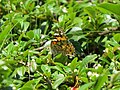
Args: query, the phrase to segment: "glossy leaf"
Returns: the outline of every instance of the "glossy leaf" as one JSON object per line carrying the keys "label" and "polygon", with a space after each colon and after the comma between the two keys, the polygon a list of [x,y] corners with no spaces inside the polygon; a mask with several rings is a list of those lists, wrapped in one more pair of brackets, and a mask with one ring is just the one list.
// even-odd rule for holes
{"label": "glossy leaf", "polygon": [[29,22],[25,22],[23,23],[24,25],[24,30],[22,30],[26,32],[29,26]]}
{"label": "glossy leaf", "polygon": [[96,90],[100,90],[104,84],[107,80],[108,78],[107,79],[107,74],[103,74],[99,76],[98,79],[98,80],[95,85],[94,89]]}
{"label": "glossy leaf", "polygon": [[75,68],[76,69],[78,63],[77,62],[78,58],[74,58],[71,63],[69,67],[70,67],[73,72]]}
{"label": "glossy leaf", "polygon": [[22,86],[21,90],[31,90],[35,89],[36,86],[41,79],[41,76],[40,78],[33,80],[31,80],[27,82]]}
{"label": "glossy leaf", "polygon": [[12,29],[12,27],[11,23],[7,25],[7,27],[6,25],[4,29],[0,34],[0,47],[2,43],[6,38]]}
{"label": "glossy leaf", "polygon": [[119,39],[120,35],[119,33],[114,35],[114,39],[118,42],[120,42],[120,37]]}
{"label": "glossy leaf", "polygon": [[90,83],[80,86],[81,87],[77,90],[86,90],[92,86],[95,82],[90,82]]}
{"label": "glossy leaf", "polygon": [[110,13],[112,13],[116,15],[120,16],[120,12],[119,7],[120,9],[120,4],[116,4],[108,3],[104,3],[99,5],[98,6],[101,11],[107,13],[105,12]]}
{"label": "glossy leaf", "polygon": [[23,76],[25,74],[26,70],[26,68],[25,67],[21,67],[17,69],[17,71],[18,75]]}
{"label": "glossy leaf", "polygon": [[84,10],[88,15],[94,19],[95,19],[96,15],[95,10],[96,12],[95,7],[86,7]]}
{"label": "glossy leaf", "polygon": [[59,76],[58,74],[58,79],[54,82],[52,86],[54,88],[52,89],[57,89],[58,86],[62,83],[63,83],[63,82],[65,79],[64,75],[60,74]]}
{"label": "glossy leaf", "polygon": [[89,62],[94,61],[97,57],[97,55],[95,54],[93,55],[89,55],[85,57],[82,61],[82,64],[80,70],[84,69],[84,68]]}

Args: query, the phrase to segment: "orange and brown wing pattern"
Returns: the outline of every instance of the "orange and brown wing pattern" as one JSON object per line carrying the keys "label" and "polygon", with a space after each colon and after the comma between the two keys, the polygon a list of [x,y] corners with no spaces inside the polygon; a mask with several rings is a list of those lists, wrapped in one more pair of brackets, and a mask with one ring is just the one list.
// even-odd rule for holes
{"label": "orange and brown wing pattern", "polygon": [[74,56],[75,50],[73,45],[72,44],[65,35],[56,35],[58,36],[54,36],[54,40],[51,41],[51,49],[53,56],[57,56],[55,55],[62,53],[63,55],[70,56]]}

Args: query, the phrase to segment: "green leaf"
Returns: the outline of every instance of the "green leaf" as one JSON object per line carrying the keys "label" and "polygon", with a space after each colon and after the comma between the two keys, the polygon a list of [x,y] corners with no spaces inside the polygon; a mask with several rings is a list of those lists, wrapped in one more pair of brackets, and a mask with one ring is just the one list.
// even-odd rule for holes
{"label": "green leaf", "polygon": [[96,90],[100,90],[101,88],[107,80],[108,78],[107,79],[107,74],[106,73],[99,76],[96,84],[94,88]]}
{"label": "green leaf", "polygon": [[6,25],[4,29],[0,34],[0,47],[1,45],[4,40],[5,38],[6,40],[6,38],[11,30],[12,30],[12,24],[10,22],[7,26]]}
{"label": "green leaf", "polygon": [[120,33],[116,34],[113,36],[115,40],[119,43],[120,41],[120,34],[118,34]]}
{"label": "green leaf", "polygon": [[34,36],[34,34],[32,30],[28,31],[26,34],[31,40]]}
{"label": "green leaf", "polygon": [[108,89],[111,90],[120,90],[120,87],[113,89]]}
{"label": "green leaf", "polygon": [[65,18],[64,14],[63,16],[62,14],[61,16],[59,16],[58,20],[60,21],[58,22],[63,22]]}
{"label": "green leaf", "polygon": [[115,74],[113,74],[112,78],[111,82],[112,80],[112,83],[116,83],[118,81],[119,83],[120,77],[120,72],[119,72]]}
{"label": "green leaf", "polygon": [[95,55],[89,55],[85,57],[82,61],[83,66],[87,65],[89,62],[95,60],[97,58],[97,54],[93,54]]}
{"label": "green leaf", "polygon": [[72,34],[73,35],[77,34],[77,35],[82,33],[82,29],[79,27],[74,27],[66,34]]}
{"label": "green leaf", "polygon": [[32,80],[29,81],[24,84],[20,90],[35,90],[36,85],[37,85],[42,78],[41,76],[40,78]]}
{"label": "green leaf", "polygon": [[103,60],[101,61],[108,63],[106,64],[110,64],[110,63],[106,58],[102,57],[98,58],[101,60]]}
{"label": "green leaf", "polygon": [[41,68],[43,72],[46,76],[50,77],[51,73],[51,70],[49,66],[47,65],[41,65]]}
{"label": "green leaf", "polygon": [[70,73],[71,73],[71,71],[70,67],[66,66],[65,66],[61,63],[55,62],[56,65],[62,68],[64,68],[64,71],[67,73],[65,74]]}
{"label": "green leaf", "polygon": [[9,54],[13,51],[15,50],[13,42],[12,42],[5,48],[8,49],[7,52]]}
{"label": "green leaf", "polygon": [[13,4],[11,5],[13,10],[16,10],[16,6]]}
{"label": "green leaf", "polygon": [[89,55],[85,57],[82,61],[82,64],[80,68],[78,69],[80,70],[84,69],[85,66],[90,62],[96,59],[97,57],[97,55],[95,54],[93,55]]}
{"label": "green leaf", "polygon": [[37,70],[37,65],[35,60],[32,60],[31,63],[30,68],[31,72],[35,72],[36,68]]}
{"label": "green leaf", "polygon": [[55,66],[51,66],[51,69],[54,69],[62,73],[62,74],[66,74],[65,73],[61,67],[57,65]]}
{"label": "green leaf", "polygon": [[94,19],[95,19],[96,12],[95,7],[86,7],[84,10],[88,15]]}
{"label": "green leaf", "polygon": [[20,89],[21,90],[33,90],[32,86],[25,86]]}
{"label": "green leaf", "polygon": [[79,17],[75,17],[73,23],[74,24],[80,27],[83,25],[83,20]]}
{"label": "green leaf", "polygon": [[95,40],[96,43],[98,43],[101,37],[99,35]]}
{"label": "green leaf", "polygon": [[77,62],[78,58],[77,57],[73,59],[69,67],[70,67],[73,72],[74,70],[77,66]]}
{"label": "green leaf", "polygon": [[98,4],[98,9],[102,11],[100,12],[107,13],[112,13],[117,15],[120,16],[120,12],[119,7],[120,9],[120,4],[116,4],[108,3],[104,3],[99,5]]}
{"label": "green leaf", "polygon": [[91,82],[87,84],[85,84],[81,86],[80,87],[78,90],[86,90],[94,84],[96,82]]}
{"label": "green leaf", "polygon": [[17,71],[18,75],[23,76],[25,74],[26,70],[26,68],[24,66],[17,69]]}
{"label": "green leaf", "polygon": [[65,79],[64,75],[63,74],[59,74],[61,75],[58,75],[58,79],[54,82],[52,86],[54,88],[52,89],[57,89],[57,88]]}
{"label": "green leaf", "polygon": [[22,31],[26,32],[30,24],[29,22],[25,22],[23,23],[24,25],[24,30]]}
{"label": "green leaf", "polygon": [[34,4],[33,0],[26,0],[25,4],[25,8],[28,10],[32,11],[34,9],[35,3]]}
{"label": "green leaf", "polygon": [[109,37],[105,37],[101,42],[106,42],[108,38]]}
{"label": "green leaf", "polygon": [[5,61],[1,60],[0,61],[0,67],[5,64]]}
{"label": "green leaf", "polygon": [[81,39],[86,39],[85,35],[74,35],[74,32],[72,37],[69,38],[72,39],[75,41],[77,41]]}
{"label": "green leaf", "polygon": [[115,47],[119,47],[120,45],[113,37],[110,42],[109,40],[109,44],[114,46]]}

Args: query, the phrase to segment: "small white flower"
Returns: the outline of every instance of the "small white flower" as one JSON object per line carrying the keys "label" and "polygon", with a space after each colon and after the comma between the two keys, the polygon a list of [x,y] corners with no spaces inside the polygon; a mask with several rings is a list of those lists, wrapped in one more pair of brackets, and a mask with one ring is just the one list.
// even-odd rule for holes
{"label": "small white flower", "polygon": [[9,68],[6,66],[2,66],[3,69],[6,70]]}
{"label": "small white flower", "polygon": [[13,11],[10,11],[11,14]]}
{"label": "small white flower", "polygon": [[99,77],[99,74],[96,73],[95,76],[98,77]]}
{"label": "small white flower", "polygon": [[98,64],[98,67],[102,66],[100,65],[102,64]]}
{"label": "small white flower", "polygon": [[86,74],[88,74],[88,76],[92,76],[92,72],[90,71]]}
{"label": "small white flower", "polygon": [[95,76],[98,77],[100,75],[96,73],[92,73],[94,74],[91,76]]}
{"label": "small white flower", "polygon": [[16,90],[16,87],[11,88],[14,90]]}
{"label": "small white flower", "polygon": [[23,54],[23,52],[20,52],[20,54]]}
{"label": "small white flower", "polygon": [[20,4],[23,4],[23,2],[20,2]]}
{"label": "small white flower", "polygon": [[105,52],[105,50],[102,51]]}
{"label": "small white flower", "polygon": [[77,69],[74,69],[74,72],[77,72]]}
{"label": "small white flower", "polygon": [[97,69],[102,66],[99,64],[94,68]]}
{"label": "small white flower", "polygon": [[62,10],[65,14],[66,13],[68,12],[65,6]]}
{"label": "small white flower", "polygon": [[36,8],[40,8],[39,4],[38,6],[37,4]]}

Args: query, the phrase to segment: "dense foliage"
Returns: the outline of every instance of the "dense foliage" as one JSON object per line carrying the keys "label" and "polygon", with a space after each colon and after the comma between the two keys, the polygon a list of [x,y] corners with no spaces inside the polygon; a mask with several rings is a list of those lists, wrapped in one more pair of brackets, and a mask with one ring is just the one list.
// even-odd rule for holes
{"label": "dense foliage", "polygon": [[[75,87],[81,90],[119,90],[120,86],[120,30],[120,0],[0,0],[0,90],[70,90],[71,87]],[[68,38],[74,46],[76,51],[76,55],[72,58],[68,58],[67,56],[62,56],[60,53],[56,56],[52,57],[50,46],[50,42],[53,38],[56,29],[62,29]]]}

